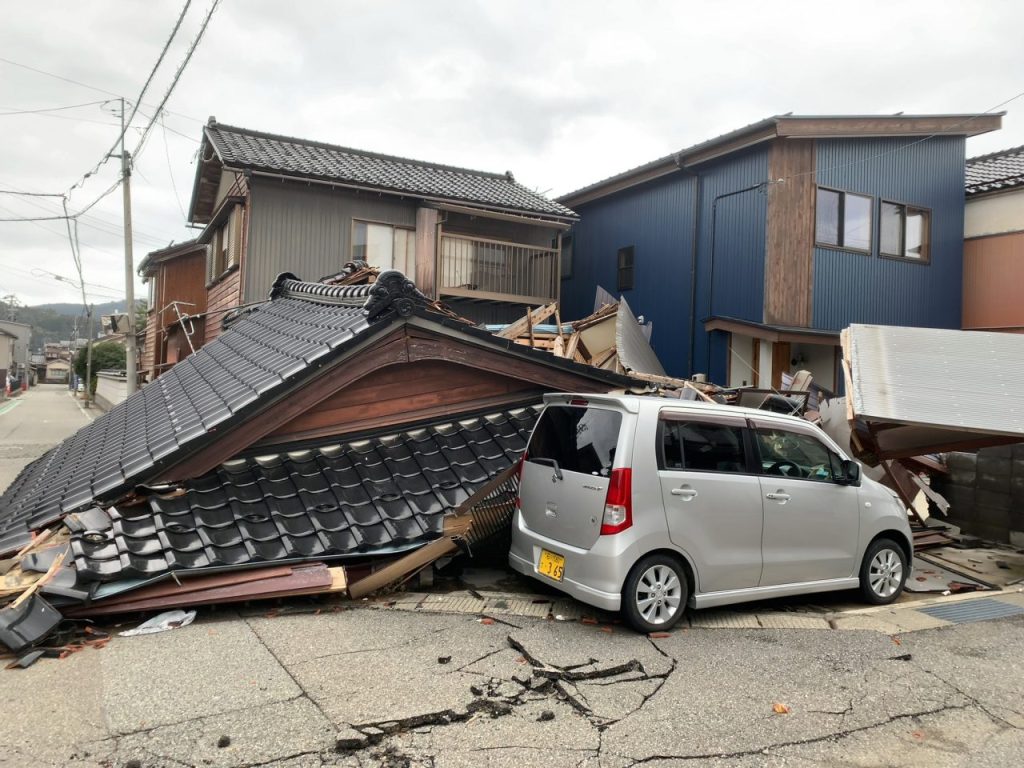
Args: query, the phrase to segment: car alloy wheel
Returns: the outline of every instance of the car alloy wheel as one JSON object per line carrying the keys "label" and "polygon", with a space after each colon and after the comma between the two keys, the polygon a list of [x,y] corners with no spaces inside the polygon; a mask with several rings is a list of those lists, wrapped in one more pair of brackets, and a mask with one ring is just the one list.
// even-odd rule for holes
{"label": "car alloy wheel", "polygon": [[652,625],[663,625],[671,621],[680,609],[684,596],[684,589],[674,570],[665,565],[657,564],[646,569],[639,578],[635,592],[635,603],[637,611],[644,621]]}
{"label": "car alloy wheel", "polygon": [[878,597],[886,600],[893,596],[902,586],[903,566],[901,558],[892,549],[884,548],[877,551],[870,563],[868,570],[868,582],[871,589]]}

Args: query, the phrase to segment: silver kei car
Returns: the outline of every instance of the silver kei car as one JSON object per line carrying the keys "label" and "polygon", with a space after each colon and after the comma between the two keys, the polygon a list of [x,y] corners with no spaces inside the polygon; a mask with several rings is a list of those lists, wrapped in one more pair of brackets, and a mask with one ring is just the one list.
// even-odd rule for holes
{"label": "silver kei car", "polygon": [[869,604],[886,604],[899,597],[911,569],[912,539],[906,512],[893,492],[860,474],[860,467],[818,428],[804,420],[757,410],[655,397],[549,394],[521,463],[519,501],[514,519],[509,563],[514,570],[547,583],[592,606],[623,613],[630,626],[644,632],[668,629],[680,619],[686,607],[700,608],[782,596],[857,588]]}

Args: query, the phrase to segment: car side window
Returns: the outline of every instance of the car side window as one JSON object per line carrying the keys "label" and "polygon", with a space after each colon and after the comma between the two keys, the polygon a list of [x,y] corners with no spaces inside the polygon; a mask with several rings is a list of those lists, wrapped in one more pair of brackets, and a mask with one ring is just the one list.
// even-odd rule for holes
{"label": "car side window", "polygon": [[756,429],[755,440],[759,454],[760,465],[762,474],[828,482],[836,482],[841,476],[840,458],[822,443],[810,435],[778,429]]}
{"label": "car side window", "polygon": [[745,473],[747,469],[742,428],[711,423],[672,421],[662,421],[660,433],[662,445],[663,469],[681,471],[704,471],[734,473]]}

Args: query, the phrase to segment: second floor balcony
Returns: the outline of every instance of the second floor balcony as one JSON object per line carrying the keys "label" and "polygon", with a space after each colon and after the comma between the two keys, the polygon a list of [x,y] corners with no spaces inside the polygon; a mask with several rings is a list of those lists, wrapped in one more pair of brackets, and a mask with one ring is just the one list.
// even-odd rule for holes
{"label": "second floor balcony", "polygon": [[557,249],[475,237],[444,234],[441,239],[437,277],[438,292],[441,297],[453,296],[532,305],[546,304],[559,299],[559,253]]}

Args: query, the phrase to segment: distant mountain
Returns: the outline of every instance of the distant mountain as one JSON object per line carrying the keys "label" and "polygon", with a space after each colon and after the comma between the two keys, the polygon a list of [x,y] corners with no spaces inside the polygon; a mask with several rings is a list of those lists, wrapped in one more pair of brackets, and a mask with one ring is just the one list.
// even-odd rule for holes
{"label": "distant mountain", "polygon": [[[13,311],[15,321],[32,325],[33,329],[31,346],[35,350],[41,349],[45,343],[72,339],[76,337],[85,338],[88,334],[84,312],[81,304],[65,303],[51,303],[28,307],[17,307]],[[102,315],[112,314],[116,310],[124,311],[125,303],[121,301],[93,305],[94,330],[96,336],[102,335],[100,328],[100,319]],[[0,318],[7,318],[11,312],[5,303],[0,300]]]}
{"label": "distant mountain", "polygon": [[[84,314],[83,306],[79,303],[49,303],[21,309],[17,310],[20,312],[24,309],[31,310],[36,310],[45,312],[49,310],[59,315],[66,316],[80,316]],[[104,314],[110,314],[116,309],[123,311],[126,305],[124,301],[112,302],[94,305],[94,311],[97,317]]]}

